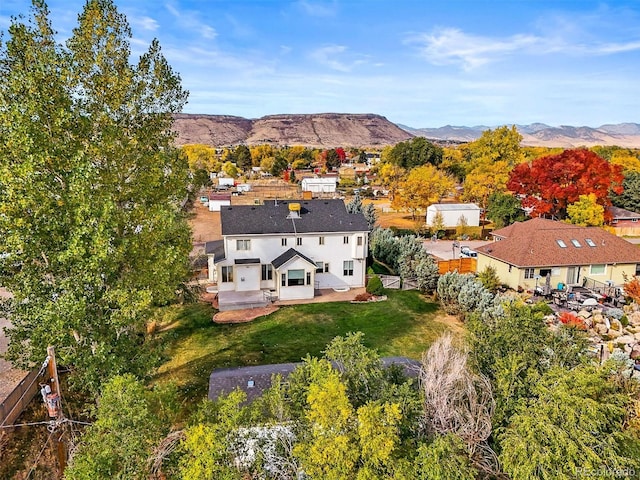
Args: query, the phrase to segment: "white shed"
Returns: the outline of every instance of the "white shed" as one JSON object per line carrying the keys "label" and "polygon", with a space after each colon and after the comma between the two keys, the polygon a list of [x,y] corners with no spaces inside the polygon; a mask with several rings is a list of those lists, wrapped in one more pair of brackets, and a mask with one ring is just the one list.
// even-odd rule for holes
{"label": "white shed", "polygon": [[304,177],[301,183],[302,187],[302,191],[307,191],[315,193],[335,193],[337,184],[337,177]]}
{"label": "white shed", "polygon": [[432,226],[437,213],[438,211],[442,216],[445,228],[454,228],[461,224],[461,217],[463,217],[466,221],[467,226],[480,226],[480,209],[476,204],[470,203],[466,204],[432,204],[427,208],[426,221],[427,225]]}
{"label": "white shed", "polygon": [[226,193],[223,194],[219,193],[209,193],[209,199],[208,203],[209,211],[215,211],[219,212],[222,206],[231,206],[231,195]]}

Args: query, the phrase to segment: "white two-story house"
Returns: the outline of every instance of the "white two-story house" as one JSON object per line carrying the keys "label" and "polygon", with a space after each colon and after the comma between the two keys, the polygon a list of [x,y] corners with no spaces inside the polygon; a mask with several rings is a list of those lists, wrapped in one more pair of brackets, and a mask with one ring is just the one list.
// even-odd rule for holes
{"label": "white two-story house", "polygon": [[366,262],[368,251],[368,228],[366,218],[361,214],[348,213],[342,200],[301,200],[297,201],[265,201],[262,205],[230,206],[221,208],[221,219],[223,240],[207,244],[210,279],[218,284],[218,302],[221,310],[262,305],[271,298],[284,300],[312,299],[318,290],[333,288],[353,288],[365,286]]}

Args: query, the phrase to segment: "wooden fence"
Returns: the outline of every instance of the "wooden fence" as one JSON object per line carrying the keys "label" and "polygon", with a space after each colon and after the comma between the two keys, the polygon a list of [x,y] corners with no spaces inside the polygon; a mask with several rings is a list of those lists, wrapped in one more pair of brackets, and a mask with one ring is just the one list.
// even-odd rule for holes
{"label": "wooden fence", "polygon": [[401,285],[401,280],[399,276],[383,275],[378,275],[380,279],[382,282],[384,288],[393,289],[400,289]]}
{"label": "wooden fence", "polygon": [[444,274],[444,273],[456,271],[461,274],[470,273],[476,273],[477,267],[477,259],[473,258],[458,258],[458,259],[438,261],[438,271],[440,275]]}
{"label": "wooden fence", "polygon": [[40,389],[38,381],[38,371],[30,371],[15,388],[0,404],[0,425],[10,425],[17,419],[35,395]]}

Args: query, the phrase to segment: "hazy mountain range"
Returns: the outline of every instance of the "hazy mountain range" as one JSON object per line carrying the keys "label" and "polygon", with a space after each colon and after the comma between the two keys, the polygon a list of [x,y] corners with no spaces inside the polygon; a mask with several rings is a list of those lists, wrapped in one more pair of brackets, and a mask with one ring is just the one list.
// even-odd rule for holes
{"label": "hazy mountain range", "polygon": [[[179,145],[196,143],[218,146],[245,144],[302,145],[313,147],[377,147],[394,144],[409,139],[413,136],[422,136],[440,143],[459,143],[472,141],[480,137],[483,131],[496,126],[445,126],[437,128],[416,128],[394,124],[382,116],[373,114],[347,114],[325,113],[321,114],[292,114],[272,115],[254,119],[225,115],[180,114],[175,116],[174,129],[178,133],[177,141]],[[523,146],[551,146],[568,148],[582,146],[602,145],[640,148],[640,124],[633,123],[609,124],[598,127],[551,126],[540,123],[535,123],[528,125],[515,125],[523,137]]]}

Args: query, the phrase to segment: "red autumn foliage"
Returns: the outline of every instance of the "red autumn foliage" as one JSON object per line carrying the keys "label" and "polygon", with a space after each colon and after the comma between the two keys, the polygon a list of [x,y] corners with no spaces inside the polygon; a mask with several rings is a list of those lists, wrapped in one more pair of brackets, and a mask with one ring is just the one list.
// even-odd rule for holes
{"label": "red autumn foliage", "polygon": [[634,302],[640,303],[640,278],[634,275],[633,277],[629,278],[625,277],[625,282],[623,286],[624,290],[626,296],[631,297]]}
{"label": "red autumn foliage", "polygon": [[560,322],[568,326],[576,328],[580,330],[585,330],[587,329],[586,325],[582,319],[578,317],[574,314],[570,312],[562,312],[559,317]]}
{"label": "red autumn foliage", "polygon": [[517,165],[512,171],[507,186],[509,190],[524,197],[522,201],[522,207],[532,209],[532,216],[550,214],[562,219],[567,215],[567,206],[578,201],[580,195],[595,194],[598,204],[605,206],[611,205],[608,195],[610,190],[616,193],[622,193],[623,174],[621,165],[613,165],[590,150],[583,149],[566,150],[560,154],[541,157],[531,162]]}
{"label": "red autumn foliage", "polygon": [[346,153],[343,148],[339,147],[335,149],[335,150],[341,163],[343,163],[346,159]]}

